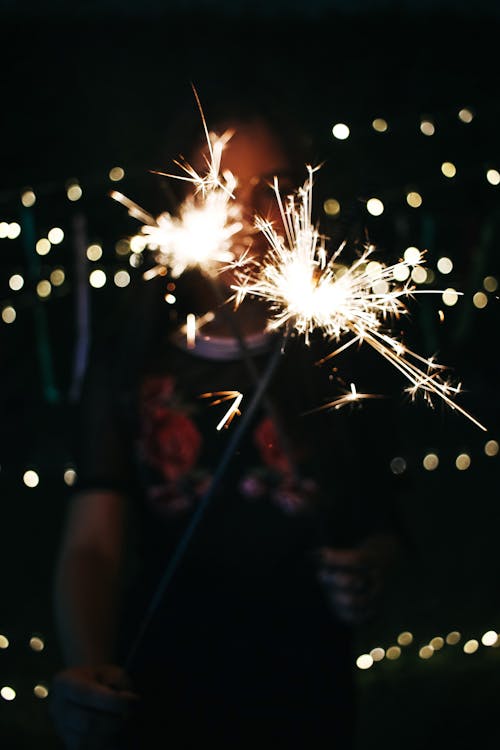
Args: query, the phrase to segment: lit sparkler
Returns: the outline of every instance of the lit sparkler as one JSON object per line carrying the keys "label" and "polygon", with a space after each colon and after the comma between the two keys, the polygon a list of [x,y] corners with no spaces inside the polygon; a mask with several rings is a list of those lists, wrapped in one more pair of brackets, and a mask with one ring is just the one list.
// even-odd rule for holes
{"label": "lit sparkler", "polygon": [[209,132],[196,91],[195,95],[200,111],[207,144],[208,154],[204,155],[206,166],[205,172],[199,172],[186,160],[174,160],[175,164],[180,167],[184,174],[172,174],[156,171],[152,172],[193,184],[193,192],[183,200],[176,215],[166,212],[155,217],[118,191],[111,191],[110,196],[127,207],[129,215],[141,221],[143,225],[137,234],[131,238],[131,245],[135,244],[139,251],[146,249],[152,251],[157,265],[146,272],[146,278],[150,279],[157,275],[164,275],[167,268],[173,278],[177,278],[190,268],[199,268],[205,275],[213,277],[236,261],[234,250],[234,236],[244,228],[241,207],[235,199],[234,192],[237,185],[236,177],[230,171],[220,168],[223,149],[233,135],[233,131],[228,130],[221,135]]}
{"label": "lit sparkler", "polygon": [[[372,347],[411,382],[407,390],[413,399],[420,392],[431,406],[434,396],[440,397],[449,407],[457,410],[482,429],[487,429],[452,399],[462,388],[453,385],[443,374],[447,368],[410,350],[387,330],[387,323],[409,312],[402,299],[418,293],[408,282],[402,287],[395,282],[394,266],[371,260],[375,247],[369,244],[349,267],[337,262],[345,246],[345,242],[329,257],[326,246],[326,239],[312,223],[312,193],[314,168],[307,166],[308,176],[302,187],[282,201],[277,177],[274,181],[274,190],[280,211],[284,232],[283,237],[271,223],[258,216],[255,225],[265,236],[270,247],[262,260],[250,259],[246,267],[235,270],[237,281],[233,286],[237,306],[248,294],[264,299],[270,306],[269,331],[284,327],[287,332],[293,330],[304,336],[307,345],[314,329],[319,329],[328,339],[339,342],[347,334],[350,339],[318,363],[323,363],[356,343],[367,343]],[[331,407],[345,403],[344,397],[332,403]],[[352,392],[348,401],[355,400]],[[406,260],[396,265],[409,264]]]}

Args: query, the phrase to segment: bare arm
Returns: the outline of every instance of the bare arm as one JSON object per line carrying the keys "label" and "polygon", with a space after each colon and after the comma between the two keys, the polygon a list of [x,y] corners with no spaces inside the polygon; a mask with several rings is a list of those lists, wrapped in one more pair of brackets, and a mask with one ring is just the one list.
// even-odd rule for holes
{"label": "bare arm", "polygon": [[124,497],[117,492],[92,490],[79,492],[72,500],[72,505],[67,520],[55,573],[54,586],[55,618],[64,659],[67,666],[100,664],[113,661],[117,609],[120,592],[121,567],[124,538]]}

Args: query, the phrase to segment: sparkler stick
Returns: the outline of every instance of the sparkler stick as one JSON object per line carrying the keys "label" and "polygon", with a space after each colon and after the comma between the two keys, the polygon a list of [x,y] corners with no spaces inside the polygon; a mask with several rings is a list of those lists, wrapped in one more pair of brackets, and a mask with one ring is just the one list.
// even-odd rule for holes
{"label": "sparkler stick", "polygon": [[221,480],[234,453],[243,437],[249,423],[262,399],[285,347],[286,335],[280,337],[278,344],[272,354],[255,390],[251,401],[233,432],[220,461],[212,477],[210,485],[198,503],[189,523],[174,552],[155,591],[126,658],[124,666],[127,670],[132,664],[143,637],[179,565],[192,537],[206,510]]}
{"label": "sparkler stick", "polygon": [[[369,260],[374,248],[370,244],[350,267],[342,266],[336,261],[345,246],[344,242],[329,260],[324,238],[312,223],[312,190],[314,169],[308,165],[308,178],[302,188],[282,202],[277,177],[274,182],[274,190],[281,215],[285,237],[281,236],[270,222],[257,216],[256,225],[268,240],[269,250],[262,262],[253,261],[245,268],[235,270],[238,281],[233,287],[238,305],[248,293],[269,301],[273,315],[268,322],[268,330],[294,329],[305,338],[306,345],[314,329],[321,330],[328,340],[338,341],[347,334],[351,339],[330,355],[320,360],[320,364],[356,342],[368,344],[411,382],[407,390],[414,400],[417,393],[423,393],[428,404],[433,405],[432,397],[438,396],[451,408],[457,410],[482,430],[488,429],[451,398],[460,392],[460,385],[454,386],[440,374],[447,368],[412,351],[383,329],[386,319],[399,317],[408,311],[401,298],[420,293],[407,284],[402,288],[395,286],[394,267]],[[402,265],[411,265],[403,260]]]}

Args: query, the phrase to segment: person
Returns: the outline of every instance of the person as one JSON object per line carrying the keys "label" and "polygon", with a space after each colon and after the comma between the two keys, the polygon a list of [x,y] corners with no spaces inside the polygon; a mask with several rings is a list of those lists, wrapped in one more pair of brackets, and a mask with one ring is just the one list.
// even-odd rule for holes
{"label": "person", "polygon": [[[164,303],[167,280],[163,276],[131,285],[127,302],[94,345],[75,426],[77,482],[73,489],[54,577],[55,614],[63,661],[51,685],[51,710],[55,728],[65,748],[190,749],[207,745],[225,749],[329,747],[344,750],[354,747],[357,711],[353,643],[357,625],[376,615],[389,575],[402,551],[402,533],[397,512],[398,478],[388,470],[396,433],[387,400],[375,400],[339,410],[315,409],[338,384],[341,376],[315,364],[326,345],[323,337],[313,335],[307,346],[301,336],[291,335],[283,346],[280,333],[268,331],[269,309],[261,300],[246,297],[237,308],[222,303],[204,274],[192,269],[168,284],[178,298],[175,306]],[[229,111],[218,132],[230,122],[234,131],[223,153],[223,167],[238,177],[236,196],[250,220],[255,211],[273,212],[274,198],[268,182],[276,174],[285,190],[304,170],[304,151],[289,148],[264,110],[248,115]],[[278,347],[279,355],[265,395],[257,405],[211,496],[207,494],[248,403]],[[229,391],[246,395],[228,429],[215,429],[229,403],[213,404],[202,395]],[[198,507],[209,496],[210,500],[167,585],[161,590],[162,577],[175,558]],[[189,346],[182,330],[185,311],[214,314]],[[373,377],[377,369],[358,352],[347,356],[346,379],[358,366],[360,377]],[[252,236],[252,254],[266,252],[262,236]],[[229,271],[218,279],[228,296],[232,277]]]}

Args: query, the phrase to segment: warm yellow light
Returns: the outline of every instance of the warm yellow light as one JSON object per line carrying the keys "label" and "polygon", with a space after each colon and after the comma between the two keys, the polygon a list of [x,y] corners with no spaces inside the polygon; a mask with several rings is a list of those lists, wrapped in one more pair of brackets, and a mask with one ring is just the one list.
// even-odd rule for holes
{"label": "warm yellow light", "polygon": [[496,278],[492,276],[488,276],[483,279],[483,286],[485,290],[491,293],[496,291],[498,288],[498,282]]}
{"label": "warm yellow light", "polygon": [[75,202],[79,200],[82,196],[83,192],[81,186],[77,183],[73,183],[68,186],[66,191],[67,197],[70,201]]}
{"label": "warm yellow light", "polygon": [[63,230],[59,227],[55,227],[50,229],[47,236],[49,241],[53,244],[60,244],[64,238],[64,234]]}
{"label": "warm yellow light", "polygon": [[398,644],[401,646],[405,646],[410,645],[413,641],[413,635],[411,632],[407,631],[403,631],[398,635],[397,640]]}
{"label": "warm yellow light", "polygon": [[439,457],[434,453],[430,453],[425,456],[423,460],[423,464],[424,468],[428,471],[432,471],[436,469],[439,465]]}
{"label": "warm yellow light", "polygon": [[39,483],[39,477],[36,471],[32,470],[26,470],[23,476],[23,481],[26,486],[32,488],[36,487]]}
{"label": "warm yellow light", "polygon": [[399,281],[403,281],[407,279],[410,274],[410,270],[405,263],[399,263],[394,265],[393,270],[393,276],[395,280]]}
{"label": "warm yellow light", "polygon": [[3,686],[0,690],[0,695],[3,699],[7,701],[11,701],[15,699],[16,697],[16,693],[14,689],[12,687],[8,686]]}
{"label": "warm yellow light", "polygon": [[486,178],[488,182],[492,185],[496,186],[496,185],[500,184],[500,173],[498,170],[494,169],[488,169],[486,174]]}
{"label": "warm yellow light", "polygon": [[9,228],[9,224],[7,222],[3,221],[4,222],[0,222],[0,239],[7,238]]}
{"label": "warm yellow light", "polygon": [[15,309],[11,306],[7,306],[2,309],[1,315],[3,322],[7,324],[10,324],[14,322],[16,318],[16,313]]}
{"label": "warm yellow light", "polygon": [[435,127],[433,123],[429,120],[423,119],[420,124],[420,129],[423,135],[430,136],[434,135],[435,131]]}
{"label": "warm yellow light", "polygon": [[443,162],[441,166],[441,170],[443,175],[448,178],[453,178],[456,174],[456,168],[454,164],[450,162]]}
{"label": "warm yellow light", "polygon": [[379,647],[375,647],[370,651],[370,655],[374,662],[382,661],[385,656],[385,651],[383,648]]}
{"label": "warm yellow light", "polygon": [[51,246],[51,242],[46,238],[42,238],[37,241],[35,248],[38,255],[44,256],[50,252]]}
{"label": "warm yellow light", "polygon": [[477,291],[473,296],[473,303],[476,308],[481,309],[485,308],[488,303],[488,298],[486,294],[481,291]]}
{"label": "warm yellow light", "polygon": [[99,260],[102,256],[103,252],[102,248],[99,244],[95,243],[87,247],[86,254],[87,258],[91,261],[95,261]]}
{"label": "warm yellow light", "polygon": [[94,288],[101,288],[105,285],[107,280],[106,275],[104,271],[100,269],[96,269],[90,273],[89,277],[89,281],[90,285]]}
{"label": "warm yellow light", "polygon": [[474,653],[478,650],[479,646],[479,642],[475,639],[470,639],[464,644],[463,649],[464,653],[470,654]]}
{"label": "warm yellow light", "polygon": [[22,193],[21,198],[22,205],[25,207],[32,207],[36,201],[36,196],[32,189],[27,189]]}
{"label": "warm yellow light", "polygon": [[174,294],[168,293],[165,297],[165,301],[169,304],[175,304],[176,300],[176,298]]}
{"label": "warm yellow light", "polygon": [[29,641],[30,648],[35,651],[39,652],[43,650],[45,646],[43,639],[37,636],[32,636]]}
{"label": "warm yellow light", "polygon": [[52,287],[51,283],[48,280],[44,279],[39,281],[36,287],[37,294],[41,298],[46,298],[51,295]]}
{"label": "warm yellow light", "polygon": [[392,646],[387,649],[386,654],[386,658],[390,660],[396,660],[400,657],[401,653],[401,648],[398,646]]}
{"label": "warm yellow light", "polygon": [[458,298],[458,294],[454,288],[448,288],[443,291],[442,296],[443,303],[448,306],[454,306],[457,302]]}
{"label": "warm yellow light", "polygon": [[461,634],[457,631],[451,631],[446,637],[446,643],[449,645],[456,645],[461,639]]}
{"label": "warm yellow light", "polygon": [[336,123],[332,128],[332,133],[335,138],[340,140],[344,140],[348,138],[350,134],[350,129],[346,124],[342,123]]}
{"label": "warm yellow light", "polygon": [[443,648],[445,642],[443,638],[440,636],[436,636],[430,640],[429,645],[434,649],[432,650],[437,651]]}
{"label": "warm yellow light", "polygon": [[115,247],[115,251],[117,255],[122,256],[126,255],[130,252],[130,248],[128,240],[124,239],[120,239],[116,244]]}
{"label": "warm yellow light", "polygon": [[8,283],[11,290],[15,291],[19,291],[23,286],[24,285],[24,281],[23,277],[19,274],[13,274],[10,278]]}
{"label": "warm yellow light", "polygon": [[129,258],[129,263],[132,267],[137,268],[143,263],[143,259],[142,254],[138,253],[132,253]]}
{"label": "warm yellow light", "polygon": [[373,129],[377,132],[386,132],[388,129],[388,124],[386,120],[382,118],[376,118],[372,121],[372,125]]}
{"label": "warm yellow light", "polygon": [[467,108],[463,108],[459,111],[458,116],[458,118],[464,123],[468,124],[472,121],[474,116],[471,110]]}
{"label": "warm yellow light", "polygon": [[489,630],[484,633],[481,639],[482,644],[486,646],[493,646],[497,641],[498,636],[497,632],[493,630]]}
{"label": "warm yellow light", "polygon": [[440,273],[444,274],[448,274],[452,271],[453,267],[453,263],[451,259],[447,257],[443,256],[444,257],[439,258],[437,262],[437,267]]}
{"label": "warm yellow light", "polygon": [[130,282],[130,274],[126,270],[122,269],[117,271],[114,275],[114,282],[117,287],[122,288],[126,287]]}
{"label": "warm yellow light", "polygon": [[376,198],[369,198],[366,204],[367,209],[370,214],[374,216],[378,216],[382,214],[384,210],[384,204],[380,199]]}
{"label": "warm yellow light", "polygon": [[363,670],[368,669],[373,665],[373,658],[368,654],[361,654],[356,660],[356,664],[358,668]]}
{"label": "warm yellow light", "polygon": [[409,191],[406,196],[406,200],[409,206],[413,208],[417,208],[421,206],[423,201],[422,196],[418,192],[414,191]]}
{"label": "warm yellow light", "polygon": [[498,455],[499,449],[499,443],[495,440],[488,440],[485,444],[484,451],[487,456],[492,457]]}
{"label": "warm yellow light", "polygon": [[49,693],[48,689],[45,685],[41,684],[38,684],[34,686],[33,692],[35,696],[36,697],[40,699],[44,699],[48,697]]}
{"label": "warm yellow light", "polygon": [[411,276],[412,280],[416,283],[421,284],[425,283],[427,280],[427,271],[424,267],[420,266],[416,266],[412,269]]}
{"label": "warm yellow light", "polygon": [[337,216],[340,212],[340,204],[335,198],[330,198],[324,201],[323,208],[324,212],[329,216]]}
{"label": "warm yellow light", "polygon": [[471,463],[471,459],[469,455],[464,453],[458,455],[455,461],[456,468],[461,471],[466,470],[470,467]]}
{"label": "warm yellow light", "polygon": [[109,179],[112,181],[116,182],[122,180],[125,175],[125,172],[123,168],[119,167],[113,167],[109,172]]}
{"label": "warm yellow light", "polygon": [[434,651],[433,647],[429,644],[427,644],[420,648],[418,653],[420,658],[425,660],[429,659],[434,655]]}
{"label": "warm yellow light", "polygon": [[65,275],[64,270],[60,268],[55,268],[50,274],[50,281],[54,287],[60,286],[64,283],[65,279]]}
{"label": "warm yellow light", "polygon": [[63,478],[66,485],[71,486],[73,485],[76,480],[77,476],[76,471],[72,468],[67,468],[64,472]]}
{"label": "warm yellow light", "polygon": [[407,264],[412,265],[416,265],[420,262],[421,258],[421,253],[418,248],[413,246],[408,246],[404,252],[404,259]]}
{"label": "warm yellow light", "polygon": [[3,635],[0,635],[0,649],[5,649],[9,647],[9,641],[7,637]]}
{"label": "warm yellow light", "polygon": [[15,239],[19,236],[21,232],[21,228],[19,224],[16,222],[12,222],[8,225],[7,236],[10,239]]}
{"label": "warm yellow light", "polygon": [[134,235],[130,240],[129,244],[129,248],[132,253],[142,253],[146,247],[147,242],[147,238],[140,235]]}

